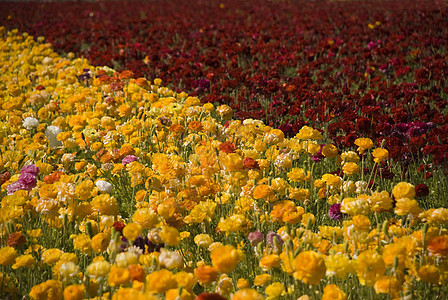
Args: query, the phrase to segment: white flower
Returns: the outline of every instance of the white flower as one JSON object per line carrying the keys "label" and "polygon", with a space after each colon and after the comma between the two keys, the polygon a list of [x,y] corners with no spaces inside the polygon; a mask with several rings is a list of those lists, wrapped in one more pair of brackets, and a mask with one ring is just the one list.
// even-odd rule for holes
{"label": "white flower", "polygon": [[183,267],[183,261],[182,256],[178,253],[173,251],[165,250],[165,248],[161,248],[159,258],[159,263],[169,269],[177,268],[180,269]]}
{"label": "white flower", "polygon": [[65,153],[62,157],[62,161],[64,164],[72,162],[74,162],[76,155],[72,153]]}
{"label": "white flower", "polygon": [[50,57],[46,57],[42,60],[42,64],[47,65],[53,62],[53,59]]}
{"label": "white flower", "polygon": [[70,261],[63,263],[59,268],[59,272],[61,276],[65,279],[69,279],[74,277],[78,274],[79,270],[79,266],[74,263]]}
{"label": "white flower", "polygon": [[116,257],[115,260],[115,264],[119,267],[125,268],[132,264],[137,264],[138,262],[138,254],[136,254],[131,248],[131,251],[119,253]]}
{"label": "white flower", "polygon": [[98,180],[96,183],[96,187],[102,192],[111,193],[113,188],[112,184],[104,180]]}
{"label": "white flower", "polygon": [[94,279],[106,277],[109,273],[111,266],[109,262],[105,261],[98,261],[91,264],[86,268],[86,272],[89,277]]}
{"label": "white flower", "polygon": [[49,142],[51,148],[54,148],[62,146],[62,142],[57,140],[57,135],[63,131],[58,127],[56,126],[48,126],[45,131],[45,135],[47,138]]}
{"label": "white flower", "polygon": [[30,117],[26,117],[28,118],[25,118],[22,124],[27,130],[31,130],[39,126],[39,122],[36,118]]}

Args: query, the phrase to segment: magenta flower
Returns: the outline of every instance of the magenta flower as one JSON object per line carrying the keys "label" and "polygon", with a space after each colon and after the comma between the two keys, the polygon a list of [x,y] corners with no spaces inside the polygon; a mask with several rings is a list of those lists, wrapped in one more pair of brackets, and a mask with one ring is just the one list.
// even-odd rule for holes
{"label": "magenta flower", "polygon": [[137,160],[139,159],[136,156],[132,155],[128,155],[122,159],[122,164],[125,165]]}

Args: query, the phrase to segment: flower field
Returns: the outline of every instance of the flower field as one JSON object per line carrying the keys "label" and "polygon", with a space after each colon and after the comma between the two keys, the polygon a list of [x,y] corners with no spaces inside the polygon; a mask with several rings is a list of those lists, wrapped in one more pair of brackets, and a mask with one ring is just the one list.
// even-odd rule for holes
{"label": "flower field", "polygon": [[448,179],[448,80],[448,4],[443,1],[364,1],[316,2],[276,1],[153,1],[141,2],[0,2],[0,290],[0,299],[206,299],[444,299],[448,289]]}

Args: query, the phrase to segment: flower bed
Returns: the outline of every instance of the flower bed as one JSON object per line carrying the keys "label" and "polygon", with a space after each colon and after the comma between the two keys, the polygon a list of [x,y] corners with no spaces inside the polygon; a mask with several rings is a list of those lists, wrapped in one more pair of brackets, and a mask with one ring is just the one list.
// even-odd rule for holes
{"label": "flower bed", "polygon": [[[446,178],[443,169],[419,161],[409,163],[391,160],[387,145],[365,138],[354,139],[351,150],[338,149],[323,128],[302,127],[292,138],[259,120],[233,120],[233,109],[227,105],[202,104],[199,98],[163,86],[161,79],[147,80],[127,70],[118,73],[107,67],[93,67],[87,60],[71,54],[66,58],[55,53],[49,43],[1,27],[1,86],[0,134],[1,138],[0,279],[0,297],[29,295],[33,299],[129,299],[133,297],[150,299],[224,299],[296,299],[300,296],[327,299],[374,299],[380,295],[387,297],[443,298],[446,287],[447,240]],[[432,125],[412,124],[398,125],[411,130],[430,130]]]}
{"label": "flower bed", "polygon": [[[290,138],[304,125],[323,129],[339,148],[350,148],[357,137],[369,137],[378,145],[384,140],[392,158],[406,162],[416,157],[432,154],[437,164],[446,162],[447,144],[447,87],[445,79],[448,71],[446,56],[448,19],[447,4],[443,1],[382,1],[380,5],[373,1],[300,2],[292,1],[270,1],[259,5],[249,1],[221,1],[213,1],[125,2],[119,1],[88,3],[84,2],[44,3],[2,3],[0,17],[7,28],[18,28],[35,36],[44,35],[58,51],[73,52],[88,59],[95,65],[107,65],[118,70],[130,70],[151,80],[161,77],[170,88],[197,96],[204,102],[230,105],[235,111],[235,117],[239,119],[253,118],[262,120],[268,125],[280,128]],[[127,9],[128,5],[139,9]]]}

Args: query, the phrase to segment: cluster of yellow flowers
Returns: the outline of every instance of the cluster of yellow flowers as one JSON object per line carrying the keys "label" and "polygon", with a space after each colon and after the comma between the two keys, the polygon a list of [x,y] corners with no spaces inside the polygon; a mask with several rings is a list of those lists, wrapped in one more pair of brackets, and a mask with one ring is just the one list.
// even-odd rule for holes
{"label": "cluster of yellow flowers", "polygon": [[[33,299],[132,299],[194,299],[208,292],[234,299],[274,299],[305,294],[309,286],[326,281],[319,295],[322,299],[345,299],[350,291],[341,285],[351,275],[363,286],[372,287],[376,293],[390,294],[394,298],[410,294],[418,281],[434,285],[444,284],[447,276],[448,232],[437,227],[447,222],[448,210],[443,208],[423,210],[416,199],[414,185],[404,182],[397,183],[390,194],[387,190],[371,191],[359,163],[380,163],[388,158],[387,150],[380,147],[372,150],[374,143],[365,137],[355,141],[359,151],[340,152],[334,145],[318,143],[325,138],[319,130],[304,126],[293,139],[258,120],[232,120],[232,109],[226,105],[201,104],[200,99],[162,87],[161,80],[135,79],[129,70],[119,73],[107,67],[95,67],[71,54],[64,58],[55,53],[44,40],[0,28],[0,141],[1,199],[0,218],[0,286],[5,286],[4,294],[24,293],[17,282],[32,282],[28,294]],[[329,166],[343,169],[341,174],[320,172],[311,158],[319,153]],[[36,282],[36,274],[46,269],[41,281]],[[338,286],[324,279],[338,280]]]}

